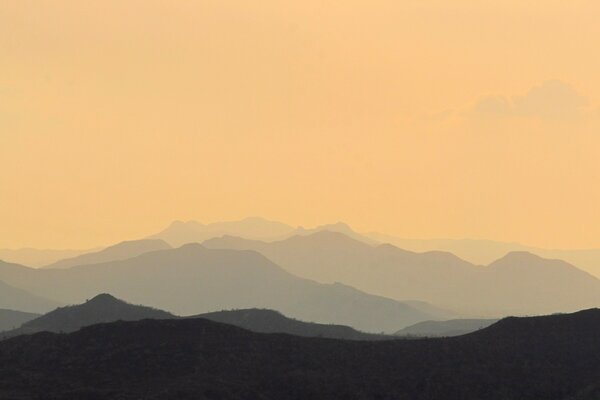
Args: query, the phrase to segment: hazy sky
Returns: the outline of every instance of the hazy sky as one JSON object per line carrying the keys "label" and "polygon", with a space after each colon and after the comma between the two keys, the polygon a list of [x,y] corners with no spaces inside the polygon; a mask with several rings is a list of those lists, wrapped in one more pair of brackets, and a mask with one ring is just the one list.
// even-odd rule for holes
{"label": "hazy sky", "polygon": [[256,215],[307,226],[344,220],[360,231],[380,231],[404,237],[468,237],[515,241],[546,247],[600,247],[600,1],[488,0],[257,1],[3,0],[0,5],[0,247],[88,247],[151,234],[175,219],[209,222]]}

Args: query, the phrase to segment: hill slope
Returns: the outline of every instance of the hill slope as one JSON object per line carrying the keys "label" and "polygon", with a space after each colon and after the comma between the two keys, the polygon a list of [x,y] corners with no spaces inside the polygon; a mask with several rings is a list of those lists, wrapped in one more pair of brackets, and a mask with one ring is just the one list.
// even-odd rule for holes
{"label": "hill slope", "polygon": [[511,253],[487,267],[473,265],[449,253],[438,252],[416,253],[400,249],[388,244],[372,246],[339,233],[323,231],[307,236],[296,236],[276,242],[254,241],[228,236],[203,242],[204,246],[211,248],[247,249],[257,251],[292,273],[322,282],[342,282],[368,292],[401,300],[421,300],[468,315],[498,316],[520,314],[542,314],[560,311],[568,312],[600,305],[600,280],[564,262],[543,259],[528,253],[519,252]]}
{"label": "hill slope", "polygon": [[66,303],[78,303],[99,293],[107,292],[134,304],[142,304],[170,311],[179,315],[189,315],[225,309],[256,308],[274,309],[290,317],[312,322],[346,325],[367,332],[394,332],[403,327],[423,320],[436,319],[432,315],[410,305],[382,297],[371,295],[341,284],[321,284],[294,276],[256,252],[246,251],[209,249],[197,244],[190,244],[180,248],[146,253],[135,258],[107,263],[80,266],[67,269],[0,268],[0,278],[12,284],[43,295],[51,295]]}
{"label": "hill slope", "polygon": [[338,399],[485,400],[596,400],[600,390],[600,342],[596,339],[600,326],[600,310],[590,310],[574,314],[532,318],[510,318],[472,334],[453,338],[370,342],[336,340],[272,334],[260,334],[202,319],[123,322],[95,325],[70,334],[45,333],[19,337],[0,342],[0,398],[13,399],[29,398],[150,399],[176,398],[181,399],[241,399],[254,398],[283,400],[315,398]]}
{"label": "hill slope", "polygon": [[424,321],[402,329],[395,333],[395,335],[400,336],[438,337],[447,337],[463,335],[469,333],[485,328],[498,321],[495,319],[454,319],[456,320],[440,321]]}
{"label": "hill slope", "polygon": [[0,309],[0,337],[2,332],[20,327],[24,323],[40,316],[40,314],[17,311],[12,310]]}
{"label": "hill slope", "polygon": [[204,318],[213,321],[237,326],[254,332],[267,333],[284,333],[298,336],[311,337],[318,337],[351,340],[388,340],[393,338],[391,336],[368,334],[353,329],[348,326],[325,324],[310,323],[288,318],[276,311],[263,309],[247,309],[243,310],[238,310],[222,311],[202,314],[188,318]]}
{"label": "hill slope", "polygon": [[63,307],[24,323],[20,328],[5,333],[1,336],[8,337],[45,331],[52,332],[72,332],[78,330],[83,327],[101,323],[112,322],[121,320],[126,321],[132,321],[144,319],[170,319],[176,317],[167,312],[147,307],[129,304],[114,297],[108,294],[100,294],[80,305]]}
{"label": "hill slope", "polygon": [[135,257],[148,252],[172,248],[164,241],[155,239],[154,240],[146,239],[145,240],[125,241],[96,252],[82,254],[74,257],[61,260],[47,266],[44,268],[69,268],[74,266],[107,262],[127,259]]}
{"label": "hill slope", "polygon": [[7,262],[25,265],[36,268],[42,267],[66,258],[71,258],[94,250],[64,250],[46,249],[24,248],[20,249],[0,249],[0,260],[3,260]]}
{"label": "hill slope", "polygon": [[[60,303],[29,293],[28,291],[17,288],[0,281],[0,308],[5,309],[29,312],[38,313],[46,312],[60,305]],[[2,268],[2,262],[0,262],[0,268]]]}

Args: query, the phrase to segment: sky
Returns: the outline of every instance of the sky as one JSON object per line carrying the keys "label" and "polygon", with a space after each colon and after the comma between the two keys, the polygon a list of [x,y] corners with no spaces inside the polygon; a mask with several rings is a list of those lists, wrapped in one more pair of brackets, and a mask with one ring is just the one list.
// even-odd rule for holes
{"label": "sky", "polygon": [[377,231],[407,238],[484,238],[552,248],[600,248],[600,51],[600,1],[496,1],[486,0],[261,1],[223,0],[107,0],[92,2],[57,0],[4,0],[0,6],[0,248],[87,248],[150,235],[175,220],[222,221],[257,215],[295,225],[310,226],[343,220],[362,232]]}

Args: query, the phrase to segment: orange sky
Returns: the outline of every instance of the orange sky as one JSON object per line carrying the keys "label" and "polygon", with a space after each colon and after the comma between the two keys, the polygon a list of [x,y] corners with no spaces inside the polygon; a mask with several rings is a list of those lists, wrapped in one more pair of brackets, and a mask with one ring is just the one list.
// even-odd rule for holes
{"label": "orange sky", "polygon": [[96,1],[4,0],[0,6],[0,248],[35,247],[84,248],[143,236],[157,231],[176,218],[209,222],[257,215],[307,226],[343,220],[361,231],[380,231],[404,237],[486,238],[559,248],[600,247],[600,23],[600,1],[537,1],[489,0],[257,1],[110,0]]}

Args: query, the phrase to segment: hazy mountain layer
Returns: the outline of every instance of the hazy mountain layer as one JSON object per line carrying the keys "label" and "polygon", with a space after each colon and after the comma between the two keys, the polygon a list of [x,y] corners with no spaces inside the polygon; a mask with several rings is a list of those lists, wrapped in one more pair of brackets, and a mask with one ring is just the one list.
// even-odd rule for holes
{"label": "hazy mountain layer", "polygon": [[254,398],[279,400],[319,398],[323,399],[498,400],[597,400],[600,393],[600,341],[596,338],[600,327],[600,310],[590,310],[574,314],[532,318],[508,318],[473,334],[453,338],[368,342],[296,337],[291,335],[261,334],[202,319],[120,322],[96,325],[65,335],[47,333],[19,337],[0,342],[0,399],[51,398],[61,400],[77,398],[102,399],[243,399]]}
{"label": "hazy mountain layer", "polygon": [[[59,306],[59,302],[51,300],[32,294],[25,290],[17,288],[0,281],[0,309],[5,309],[19,311],[38,313],[46,312]],[[15,264],[8,264],[0,262],[0,269],[7,265],[10,266]]]}
{"label": "hazy mountain layer", "polygon": [[0,249],[0,260],[7,262],[15,263],[25,265],[36,268],[48,265],[65,258],[70,258],[88,252],[98,250],[63,250],[45,249],[24,248],[20,249]]}
{"label": "hazy mountain layer", "polygon": [[147,252],[172,248],[165,241],[156,239],[153,240],[147,239],[145,240],[125,241],[96,252],[82,254],[74,257],[61,260],[47,266],[46,268],[69,268],[74,266],[101,263],[132,258]]}
{"label": "hazy mountain layer", "polygon": [[456,320],[440,321],[424,321],[402,329],[395,333],[395,335],[400,336],[438,337],[449,337],[462,335],[476,331],[485,328],[498,321],[497,319],[454,319]]}
{"label": "hazy mountain layer", "polygon": [[0,332],[14,329],[20,327],[24,323],[36,318],[40,316],[40,314],[23,312],[19,311],[0,309]]}
{"label": "hazy mountain layer", "polygon": [[239,236],[252,239],[276,239],[288,236],[295,229],[291,226],[278,222],[269,221],[265,219],[257,217],[253,217],[237,221],[220,222],[208,224],[204,224],[194,221],[183,222],[177,220],[164,230],[148,238],[153,239],[161,239],[167,242],[174,247],[178,247],[190,243],[200,243],[208,239],[228,234]]}
{"label": "hazy mountain layer", "polygon": [[486,265],[502,257],[508,253],[518,251],[529,252],[548,259],[561,259],[575,266],[600,278],[600,249],[560,250],[547,249],[523,245],[518,243],[511,243],[486,240],[462,239],[403,239],[388,235],[372,233],[367,235],[377,241],[393,244],[401,248],[418,252],[435,251],[446,251],[454,254],[461,258],[478,265]]}
{"label": "hazy mountain layer", "polygon": [[498,316],[520,314],[544,314],[562,311],[567,312],[600,305],[600,280],[562,261],[544,259],[528,253],[511,253],[487,267],[476,266],[449,253],[439,252],[416,253],[400,249],[390,244],[371,246],[338,233],[324,231],[306,236],[295,236],[284,240],[272,242],[256,241],[228,236],[203,242],[207,248],[249,249],[257,251],[292,273],[322,282],[342,282],[368,292],[400,300],[417,299],[469,315],[481,315]]}
{"label": "hazy mountain layer", "polygon": [[34,269],[13,265],[0,265],[0,279],[39,294],[72,304],[78,303],[99,293],[108,292],[131,303],[148,305],[182,315],[188,315],[225,309],[244,308],[265,308],[277,310],[288,316],[306,321],[347,325],[366,332],[394,332],[403,327],[435,317],[410,305],[382,297],[371,295],[342,284],[321,284],[292,275],[258,253],[252,251],[220,250],[209,249],[197,244],[190,244],[177,249],[152,252],[127,260],[80,266],[67,269]]}

